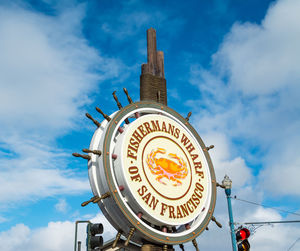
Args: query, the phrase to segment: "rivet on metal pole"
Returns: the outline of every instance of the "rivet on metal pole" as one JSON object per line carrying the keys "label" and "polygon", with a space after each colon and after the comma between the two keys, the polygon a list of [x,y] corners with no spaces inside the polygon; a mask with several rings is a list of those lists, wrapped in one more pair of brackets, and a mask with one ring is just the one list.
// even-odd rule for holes
{"label": "rivet on metal pole", "polygon": [[164,244],[166,245],[163,245],[163,251],[167,251],[168,249],[168,245]]}
{"label": "rivet on metal pole", "polygon": [[100,150],[94,150],[86,149],[82,149],[83,152],[87,153],[91,153],[95,154],[99,156],[101,156],[101,154],[102,154]]}
{"label": "rivet on metal pole", "polygon": [[110,194],[108,191],[106,194],[105,192],[102,196],[98,197],[100,196],[95,196],[93,197],[89,200],[82,203],[81,206],[83,207],[87,205],[92,202],[95,203],[99,202],[101,200],[109,197],[110,195]]}
{"label": "rivet on metal pole", "polygon": [[185,117],[186,121],[189,121],[190,115],[191,117],[192,112],[189,112],[186,118]]}
{"label": "rivet on metal pole", "polygon": [[211,145],[205,148],[207,149],[205,150],[209,151],[209,150],[214,148],[214,145]]}
{"label": "rivet on metal pole", "polygon": [[211,220],[214,221],[219,228],[222,228],[222,224],[218,222],[214,216],[212,216]]}
{"label": "rivet on metal pole", "polygon": [[119,230],[114,241],[112,245],[112,248],[115,248],[121,236],[122,232],[123,231]]}
{"label": "rivet on metal pole", "polygon": [[83,155],[78,153],[73,153],[72,155],[75,157],[79,157],[89,160],[91,159],[91,156],[87,155]]}
{"label": "rivet on metal pole", "polygon": [[129,242],[133,235],[135,231],[135,228],[132,227],[129,232],[128,236],[125,242],[124,246],[128,246]]}
{"label": "rivet on metal pole", "polygon": [[[119,101],[115,93],[117,92],[115,90],[112,94],[114,98],[117,103],[118,108],[121,110],[123,107]],[[126,125],[127,124],[129,124],[130,123],[127,117],[125,120]]]}
{"label": "rivet on metal pole", "polygon": [[81,206],[84,207],[88,205],[88,204],[92,202],[96,199],[100,197],[97,196],[92,197],[90,200],[89,200],[82,203]]}
{"label": "rivet on metal pole", "polygon": [[122,109],[122,106],[117,97],[115,93],[117,92],[115,90],[112,94],[114,98],[115,102],[116,100],[117,105],[120,110]]}
{"label": "rivet on metal pole", "polygon": [[197,251],[199,251],[198,245],[196,239],[193,239],[192,242],[196,250]]}
{"label": "rivet on metal pole", "polygon": [[108,115],[104,114],[102,110],[100,108],[96,107],[96,110],[109,122],[111,119]]}
{"label": "rivet on metal pole", "polygon": [[93,203],[96,203],[100,201],[101,200],[108,198],[110,195],[110,194],[111,193],[108,192],[104,193],[101,197],[97,198],[94,200],[93,199]]}
{"label": "rivet on metal pole", "polygon": [[100,123],[96,120],[88,113],[84,114],[86,115],[86,117],[93,121],[94,124],[98,127],[102,126],[101,125],[101,123]]}
{"label": "rivet on metal pole", "polygon": [[132,104],[133,102],[131,98],[128,93],[127,89],[125,88],[123,88],[123,90],[125,93],[127,97],[129,103]]}

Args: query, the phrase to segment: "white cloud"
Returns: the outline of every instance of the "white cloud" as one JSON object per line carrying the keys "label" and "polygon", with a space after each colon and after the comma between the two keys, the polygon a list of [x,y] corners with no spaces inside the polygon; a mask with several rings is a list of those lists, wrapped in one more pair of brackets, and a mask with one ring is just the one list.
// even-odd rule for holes
{"label": "white cloud", "polygon": [[21,249],[24,250],[30,250],[34,251],[41,250],[49,251],[70,250],[74,247],[74,235],[75,223],[67,221],[65,222],[50,222],[47,227],[32,230],[28,227],[23,224],[19,224],[13,227],[7,231],[0,234],[0,239],[1,241],[0,246],[1,250],[5,250],[9,251]]}
{"label": "white cloud", "polygon": [[253,178],[250,170],[245,163],[244,159],[240,157],[232,157],[231,150],[231,145],[228,139],[224,134],[218,133],[211,133],[204,135],[202,135],[207,145],[213,144],[215,147],[209,151],[214,166],[217,179],[218,182],[221,183],[225,175],[227,174],[233,182],[233,187],[238,188],[244,186],[252,181]]}
{"label": "white cloud", "polygon": [[3,232],[0,233],[0,246],[1,250],[15,250],[15,247],[21,247],[28,242],[29,238],[30,230],[28,227],[23,224],[17,224],[17,225],[13,227],[7,231]]}
{"label": "white cloud", "polygon": [[284,0],[278,2],[269,8],[265,18],[260,25],[249,23],[241,24],[237,23],[232,27],[231,31],[226,37],[215,57],[215,63],[219,65],[222,70],[227,70],[231,84],[242,90],[245,94],[269,94],[280,90],[285,87],[297,84],[300,79],[299,67],[300,61],[300,52],[299,45],[300,35],[298,31],[299,23],[299,15],[300,3],[296,0]]}
{"label": "white cloud", "polygon": [[85,13],[85,5],[79,5],[66,8],[53,16],[35,12],[31,9],[24,9],[15,4],[8,5],[0,4],[0,11],[0,90],[0,98],[1,102],[0,113],[0,143],[1,153],[5,153],[0,160],[0,170],[1,188],[0,201],[29,200],[59,194],[79,193],[88,189],[88,181],[75,174],[74,170],[67,169],[70,155],[57,148],[56,143],[57,137],[85,125],[78,124],[78,113],[84,115],[82,107],[92,101],[87,96],[93,91],[97,91],[99,82],[109,78],[117,77],[122,70],[123,64],[117,59],[103,57],[99,52],[90,46],[82,33],[82,23]]}
{"label": "white cloud", "polygon": [[[272,200],[271,195],[279,205],[284,207],[285,201],[283,196],[287,195],[294,196],[294,205],[297,209],[299,190],[300,162],[298,151],[300,144],[300,124],[299,120],[300,108],[300,88],[299,84],[300,76],[299,66],[300,62],[300,36],[298,30],[300,19],[299,13],[300,9],[299,1],[289,0],[278,1],[271,6],[261,24],[245,23],[236,23],[225,38],[219,49],[213,57],[212,69],[206,70],[197,65],[192,65],[190,82],[199,88],[201,100],[190,100],[188,104],[197,111],[191,119],[207,145],[214,144],[215,148],[209,151],[215,168],[218,182],[223,179],[223,174],[228,173],[233,182],[232,194],[239,198],[258,203],[266,199]],[[290,224],[262,225],[249,240],[253,250],[286,250],[299,238],[299,226]],[[223,225],[223,229],[217,229],[210,222],[210,231],[203,233],[198,239],[199,249],[216,250],[231,250],[231,245],[227,209],[224,191],[220,190],[214,215]],[[292,216],[282,217],[276,210],[261,207],[236,200],[232,200],[234,222],[275,221],[286,220]],[[295,244],[294,250],[300,247],[300,241]]]}
{"label": "white cloud", "polygon": [[[2,126],[10,132],[14,130],[36,130],[47,129],[52,137],[54,132],[61,134],[63,129],[67,129],[74,125],[72,120],[83,104],[89,102],[86,95],[95,87],[97,81],[110,77],[118,75],[118,68],[115,60],[101,57],[95,49],[91,48],[81,34],[81,21],[83,17],[84,9],[79,7],[64,13],[57,17],[51,17],[19,9],[0,9],[0,32],[1,36],[0,47],[1,56],[0,63],[0,77],[2,105],[0,111]],[[93,70],[97,70],[99,74],[95,74]]]}
{"label": "white cloud", "polygon": [[25,169],[27,170],[20,171],[19,169],[15,169],[12,171],[7,171],[1,172],[1,178],[0,178],[2,189],[1,188],[0,199],[2,201],[6,201],[8,204],[2,204],[1,207],[10,205],[10,202],[18,201],[31,200],[61,194],[68,194],[81,193],[85,191],[89,190],[88,180],[79,179],[72,174],[69,174],[63,171],[56,169],[49,169],[29,168]]}
{"label": "white cloud", "polygon": [[59,212],[66,213],[69,207],[65,199],[59,199],[58,203],[56,204],[55,205],[55,209]]}
{"label": "white cloud", "polygon": [[[300,175],[300,161],[298,157],[298,150],[300,146],[300,123],[299,119],[300,109],[300,87],[299,83],[300,77],[299,67],[300,63],[300,37],[299,32],[295,32],[298,28],[300,21],[300,2],[293,0],[281,0],[271,6],[261,24],[245,23],[235,23],[213,58],[212,69],[206,70],[196,65],[191,68],[191,77],[190,82],[199,87],[201,94],[201,100],[188,102],[195,107],[204,106],[206,110],[201,110],[193,117],[198,129],[208,135],[225,135],[229,143],[231,155],[229,164],[225,161],[217,164],[228,170],[234,166],[246,166],[245,161],[251,165],[262,167],[258,177],[260,189],[276,196],[281,195],[299,195],[300,191],[297,179]],[[231,176],[249,177],[249,169],[247,173],[232,173]],[[273,185],[279,183],[283,185]]]}
{"label": "white cloud", "polygon": [[42,143],[38,143],[33,140],[26,140],[22,139],[22,145],[19,141],[17,136],[15,142],[10,142],[10,145],[14,151],[14,155],[18,155],[13,159],[2,159],[0,163],[0,180],[2,189],[0,191],[0,201],[4,201],[7,203],[1,203],[1,207],[6,207],[14,204],[13,201],[20,201],[33,200],[49,196],[68,194],[81,193],[89,190],[88,180],[86,178],[78,177],[79,173],[76,175],[75,171],[67,168],[68,162],[66,159],[66,153],[60,150],[53,149],[47,145]]}
{"label": "white cloud", "polygon": [[[25,251],[29,250],[34,251],[42,250],[49,251],[71,250],[74,246],[74,238],[75,222],[65,221],[63,222],[49,222],[47,226],[35,229],[31,229],[27,226],[23,224],[19,224],[6,231],[0,233],[0,249],[9,251],[21,249]],[[249,238],[253,250],[267,250],[278,251],[285,250],[298,238],[299,229],[294,225],[266,225],[257,229],[256,233]],[[227,204],[223,190],[219,190],[218,203],[214,214],[218,221],[222,222],[223,228],[218,228],[213,221],[209,225],[209,231],[205,231],[197,238],[198,244],[200,249],[211,250],[231,250],[231,245],[230,234],[228,224]],[[283,220],[278,213],[271,209],[258,208],[254,210],[248,206],[239,206],[233,203],[234,214],[236,222],[254,221]],[[116,232],[100,212],[93,218],[89,220],[94,223],[102,223],[104,226],[104,241],[108,241],[115,236]],[[85,248],[86,228],[86,224],[78,224],[78,239],[82,244],[82,251],[86,250]],[[191,243],[185,243],[185,249],[188,250],[193,248]],[[248,191],[249,196],[253,196],[253,191]],[[180,250],[178,246],[174,246],[176,250]],[[244,221],[239,220],[244,219]]]}
{"label": "white cloud", "polygon": [[[297,225],[287,224],[275,224],[271,225],[265,225],[258,228],[255,233],[250,236],[249,241],[251,246],[251,250],[269,250],[276,251],[287,250],[289,246],[299,237],[299,228]],[[210,222],[208,226],[209,230],[204,232],[196,239],[200,250],[231,250],[232,248],[229,224],[228,226],[229,218],[227,211],[227,203],[223,189],[219,189],[216,209],[214,213],[217,220],[222,224],[223,228],[218,228],[214,222]],[[275,210],[262,208],[256,206],[252,207],[248,204],[236,203],[238,201],[232,200],[234,222],[239,223],[234,227],[237,228],[241,224],[246,222],[279,221],[284,220]],[[250,189],[244,195],[254,198],[256,191]],[[192,243],[185,243],[185,250],[194,250]],[[176,250],[181,250],[177,245]],[[249,228],[249,225],[243,225]],[[297,250],[297,246],[295,246],[295,250]]]}
{"label": "white cloud", "polygon": [[[8,230],[0,233],[0,249],[8,251],[18,250],[31,251],[52,251],[71,250],[74,248],[74,244],[75,222],[66,221],[62,222],[59,221],[55,222],[49,222],[47,226],[35,229],[31,229],[27,226],[23,224],[18,224],[12,227]],[[104,226],[104,241],[108,241],[115,236],[116,232],[107,221],[104,216],[100,213],[90,220],[91,222],[96,223],[102,223]],[[82,242],[82,251],[86,250],[85,244],[86,238],[86,223],[82,224],[78,224],[78,233],[77,240]]]}

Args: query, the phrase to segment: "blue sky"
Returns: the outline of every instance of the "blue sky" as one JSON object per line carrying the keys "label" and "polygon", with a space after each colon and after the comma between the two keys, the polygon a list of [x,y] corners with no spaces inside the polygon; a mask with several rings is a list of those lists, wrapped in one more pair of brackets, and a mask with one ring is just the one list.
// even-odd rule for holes
{"label": "blue sky", "polygon": [[[134,100],[139,101],[139,80],[141,64],[146,62],[146,30],[151,27],[156,28],[158,49],[164,51],[169,106],[184,116],[192,110],[191,122],[207,145],[214,144],[215,148],[210,152],[219,183],[227,173],[233,181],[233,194],[240,198],[287,210],[297,214],[283,213],[274,209],[255,206],[233,201],[235,222],[299,219],[300,190],[298,179],[300,175],[300,85],[300,15],[300,2],[296,0],[262,1],[255,0],[237,1],[221,0],[205,1],[73,1],[1,1],[0,6],[0,185],[0,250],[69,250],[73,249],[74,221],[81,219],[106,222],[97,205],[81,208],[80,204],[92,196],[88,181],[86,161],[71,157],[72,153],[88,147],[95,128],[84,116],[86,111],[99,119],[95,105],[109,114],[118,109],[111,94],[115,89],[122,105],[128,104],[121,88],[126,87]],[[249,239],[254,250],[287,250],[300,235],[300,225],[288,225],[263,226]],[[219,230],[212,222],[209,229],[198,238],[199,247],[204,250],[230,250],[230,239],[226,203],[223,191],[219,191],[215,216],[225,226]],[[105,222],[105,240],[111,239],[115,232]],[[295,244],[292,250],[300,249],[300,242]],[[80,229],[80,238],[84,239],[84,229]]]}

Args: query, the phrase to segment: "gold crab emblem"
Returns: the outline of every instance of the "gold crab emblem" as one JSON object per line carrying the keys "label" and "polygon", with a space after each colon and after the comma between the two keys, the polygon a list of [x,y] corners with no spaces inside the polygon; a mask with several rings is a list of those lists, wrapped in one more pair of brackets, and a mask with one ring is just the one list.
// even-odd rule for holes
{"label": "gold crab emblem", "polygon": [[177,156],[176,154],[170,153],[167,155],[171,158],[177,160],[177,164],[175,161],[165,158],[155,158],[158,153],[162,154],[166,154],[166,150],[162,148],[157,148],[157,150],[152,150],[150,154],[148,154],[146,162],[152,174],[157,175],[156,180],[165,185],[167,184],[160,179],[165,178],[169,180],[175,181],[176,183],[172,186],[182,185],[182,183],[179,179],[184,179],[187,175],[188,174],[188,170],[186,164],[183,159]]}

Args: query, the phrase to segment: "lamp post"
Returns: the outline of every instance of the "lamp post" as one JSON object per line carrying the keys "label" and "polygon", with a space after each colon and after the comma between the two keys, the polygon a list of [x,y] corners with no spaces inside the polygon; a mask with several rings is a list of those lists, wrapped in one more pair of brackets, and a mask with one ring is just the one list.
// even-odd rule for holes
{"label": "lamp post", "polygon": [[233,217],[231,202],[231,198],[230,196],[231,194],[232,182],[228,176],[226,174],[223,180],[222,183],[222,184],[225,189],[225,193],[227,198],[228,209],[229,217],[229,222],[231,234],[232,245],[232,249],[233,251],[237,251],[237,247],[235,235]]}

